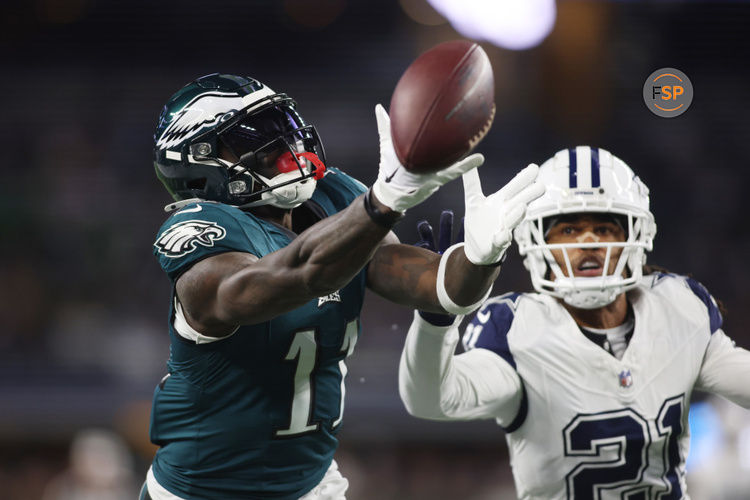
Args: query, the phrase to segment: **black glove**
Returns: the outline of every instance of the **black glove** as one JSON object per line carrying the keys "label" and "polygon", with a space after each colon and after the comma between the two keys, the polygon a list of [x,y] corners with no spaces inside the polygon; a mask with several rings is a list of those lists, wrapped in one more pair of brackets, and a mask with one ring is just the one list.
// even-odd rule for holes
{"label": "black glove", "polygon": [[[458,243],[463,241],[464,237],[463,222],[461,225],[456,241],[452,243],[453,223],[454,215],[452,210],[442,210],[440,218],[440,227],[438,243],[436,247],[433,229],[427,220],[421,220],[417,222],[417,230],[421,240],[414,245],[441,254],[453,244]],[[419,314],[423,319],[436,326],[449,326],[455,321],[455,315],[449,314],[444,314],[422,311],[420,309]]]}

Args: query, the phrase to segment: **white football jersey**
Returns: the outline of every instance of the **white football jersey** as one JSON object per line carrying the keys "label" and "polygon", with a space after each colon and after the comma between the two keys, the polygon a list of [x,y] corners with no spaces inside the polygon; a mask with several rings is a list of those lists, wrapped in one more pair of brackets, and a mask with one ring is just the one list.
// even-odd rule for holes
{"label": "white football jersey", "polygon": [[517,417],[506,430],[514,477],[520,498],[600,499],[685,499],[685,463],[689,442],[688,411],[689,403],[712,332],[719,328],[720,317],[712,299],[697,282],[667,275],[651,275],[629,295],[635,318],[635,327],[631,341],[620,361],[584,336],[579,327],[556,299],[538,294],[504,296],[486,304],[479,312],[464,337],[465,347],[490,349],[515,364],[526,395]]}
{"label": "white football jersey", "polygon": [[586,499],[649,500],[686,499],[685,463],[689,445],[688,409],[693,388],[703,388],[729,397],[746,406],[750,404],[750,352],[735,347],[721,329],[721,316],[714,300],[700,283],[678,275],[647,275],[628,295],[634,314],[634,333],[621,361],[587,338],[557,299],[541,294],[509,294],[487,300],[465,331],[463,341],[468,352],[453,357],[457,332],[441,333],[417,318],[406,340],[400,371],[400,392],[408,410],[416,416],[441,419],[494,418],[505,429],[517,492],[520,499]]}

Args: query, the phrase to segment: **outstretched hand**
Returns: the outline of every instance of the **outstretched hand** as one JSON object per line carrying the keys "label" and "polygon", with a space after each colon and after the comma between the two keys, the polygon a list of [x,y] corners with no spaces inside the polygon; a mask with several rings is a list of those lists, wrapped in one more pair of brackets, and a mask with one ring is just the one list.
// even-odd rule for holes
{"label": "outstretched hand", "polygon": [[480,154],[473,154],[444,169],[432,173],[416,174],[405,169],[398,159],[392,142],[390,120],[388,114],[381,104],[377,104],[375,109],[380,143],[380,159],[378,177],[372,188],[374,195],[381,203],[398,212],[402,212],[424,201],[443,185],[483,164],[485,158]]}
{"label": "outstretched hand", "polygon": [[477,170],[469,171],[463,175],[466,211],[465,224],[465,242],[464,251],[468,259],[476,265],[491,265],[500,262],[511,243],[513,230],[524,218],[528,204],[545,193],[545,186],[536,180],[540,168],[535,164],[530,164],[520,172],[500,190],[486,197],[482,192],[479,176]]}
{"label": "outstretched hand", "polygon": [[457,236],[453,241],[453,228],[454,214],[452,210],[446,209],[441,212],[439,224],[438,243],[436,244],[433,228],[429,222],[425,219],[417,221],[417,230],[421,240],[413,245],[427,249],[433,252],[440,254],[444,253],[451,245],[462,242],[464,237],[463,221]]}
{"label": "outstretched hand", "polygon": [[[453,241],[453,228],[454,214],[452,210],[443,210],[440,217],[438,241],[437,245],[432,227],[427,220],[420,220],[417,224],[417,230],[421,240],[414,245],[426,249],[436,253],[441,254],[454,244],[462,242],[464,234],[463,225],[461,223],[457,237]],[[429,312],[420,310],[419,313],[422,318],[432,324],[438,326],[447,326],[453,324],[456,315]]]}

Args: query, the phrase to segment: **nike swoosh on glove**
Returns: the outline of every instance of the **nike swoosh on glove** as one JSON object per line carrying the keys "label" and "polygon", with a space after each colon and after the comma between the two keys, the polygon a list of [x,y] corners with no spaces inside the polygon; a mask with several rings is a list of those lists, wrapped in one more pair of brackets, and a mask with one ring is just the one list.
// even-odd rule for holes
{"label": "nike swoosh on glove", "polygon": [[402,212],[422,202],[435,192],[443,185],[483,164],[485,158],[480,154],[474,154],[467,157],[442,170],[432,173],[416,174],[405,169],[398,159],[392,143],[390,119],[382,105],[378,104],[375,109],[380,143],[380,159],[378,177],[372,188],[374,194],[380,202],[397,212]]}
{"label": "nike swoosh on glove", "polygon": [[518,173],[514,178],[498,191],[486,197],[482,193],[481,182],[477,171],[473,170],[463,174],[463,180],[465,196],[465,242],[464,251],[468,260],[477,265],[490,265],[499,262],[512,241],[512,231],[524,217],[528,204],[544,194],[545,186],[536,180],[540,168],[535,164],[530,164]]}

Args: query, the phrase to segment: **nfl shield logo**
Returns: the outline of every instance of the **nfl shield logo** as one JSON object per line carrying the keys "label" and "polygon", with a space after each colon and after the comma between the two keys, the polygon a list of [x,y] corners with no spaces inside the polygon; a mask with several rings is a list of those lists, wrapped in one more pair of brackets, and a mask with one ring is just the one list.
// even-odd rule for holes
{"label": "nfl shield logo", "polygon": [[629,388],[632,384],[632,376],[630,370],[625,370],[619,373],[619,383],[621,387],[625,388]]}

